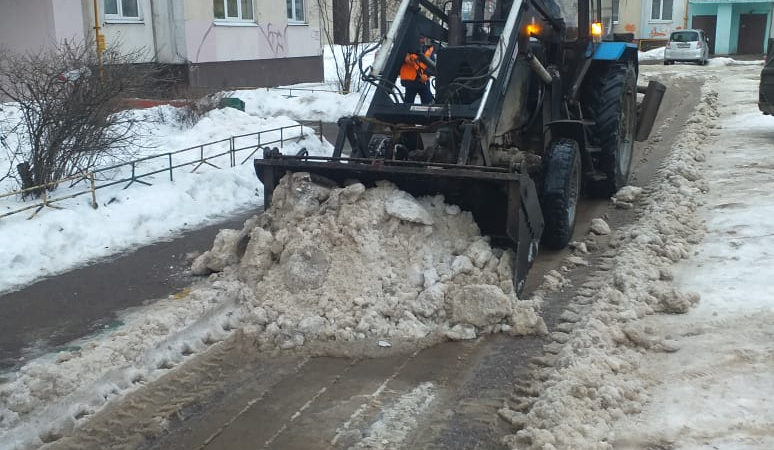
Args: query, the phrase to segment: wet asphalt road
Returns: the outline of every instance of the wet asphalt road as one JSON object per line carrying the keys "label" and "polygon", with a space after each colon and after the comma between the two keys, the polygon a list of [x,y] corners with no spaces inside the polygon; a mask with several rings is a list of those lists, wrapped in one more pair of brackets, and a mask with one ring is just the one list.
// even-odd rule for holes
{"label": "wet asphalt road", "polygon": [[140,248],[128,253],[112,257],[66,273],[41,280],[23,289],[0,296],[0,371],[14,369],[33,357],[55,350],[71,341],[109,327],[121,310],[165,297],[189,285],[193,280],[184,259],[188,252],[209,250],[217,232],[223,228],[241,228],[245,219],[261,211],[257,210],[243,213],[202,229],[187,232],[168,241]]}

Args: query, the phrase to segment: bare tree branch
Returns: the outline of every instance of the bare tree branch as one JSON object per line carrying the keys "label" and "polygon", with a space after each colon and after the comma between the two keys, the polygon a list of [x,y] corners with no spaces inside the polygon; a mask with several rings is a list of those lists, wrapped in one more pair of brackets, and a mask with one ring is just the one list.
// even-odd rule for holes
{"label": "bare tree branch", "polygon": [[98,65],[93,44],[65,41],[51,49],[35,53],[19,54],[6,50],[0,50],[0,96],[11,100],[19,110],[17,127],[19,140],[15,148],[6,148],[17,171],[22,188],[47,184],[65,177],[90,170],[105,156],[120,154],[136,144],[138,137],[135,132],[135,126],[140,119],[133,115],[121,112],[125,109],[123,99],[135,96],[160,82],[165,82],[156,76],[162,72],[156,66],[136,64],[143,52],[139,50],[128,54],[119,53],[116,44],[102,53],[102,66]]}
{"label": "bare tree branch", "polygon": [[356,75],[357,63],[363,51],[368,33],[368,24],[364,22],[363,12],[367,10],[368,5],[366,0],[362,3],[358,0],[317,0],[322,22],[322,26],[329,49],[333,56],[339,89],[344,93],[348,93],[359,88],[359,79]]}

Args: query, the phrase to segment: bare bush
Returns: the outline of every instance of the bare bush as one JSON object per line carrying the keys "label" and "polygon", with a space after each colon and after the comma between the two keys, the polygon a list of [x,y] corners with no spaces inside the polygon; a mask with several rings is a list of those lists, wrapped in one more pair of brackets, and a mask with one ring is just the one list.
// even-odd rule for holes
{"label": "bare bush", "polygon": [[198,98],[190,96],[186,101],[185,105],[179,109],[180,113],[179,119],[182,125],[186,127],[192,127],[204,116],[209,112],[222,106],[223,99],[227,97],[228,92],[214,92]]}
{"label": "bare bush", "polygon": [[[16,178],[23,188],[46,185],[53,190],[55,180],[88,171],[96,165],[102,157],[119,154],[136,143],[135,125],[140,119],[131,114],[121,112],[124,108],[122,99],[136,96],[157,83],[153,66],[135,64],[142,55],[140,51],[129,54],[117,52],[117,46],[111,47],[102,53],[102,65],[98,64],[93,44],[64,42],[50,49],[32,53],[20,54],[5,50],[0,50],[0,97],[11,101],[14,108],[18,108],[17,123],[5,124],[4,129],[17,127],[19,137],[14,146],[6,146],[11,168],[17,168]],[[39,190],[32,195],[41,195]]]}

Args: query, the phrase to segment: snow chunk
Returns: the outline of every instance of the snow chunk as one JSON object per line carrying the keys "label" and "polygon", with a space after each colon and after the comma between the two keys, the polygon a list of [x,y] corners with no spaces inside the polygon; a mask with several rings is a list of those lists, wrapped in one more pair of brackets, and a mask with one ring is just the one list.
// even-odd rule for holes
{"label": "snow chunk", "polygon": [[484,239],[481,239],[476,241],[468,247],[466,254],[470,260],[476,267],[481,268],[489,261],[492,256],[492,252],[490,246]]}
{"label": "snow chunk", "polygon": [[457,324],[446,332],[447,339],[455,340],[469,340],[477,338],[476,330],[474,326],[470,325]]}
{"label": "snow chunk", "polygon": [[616,193],[614,197],[617,201],[626,202],[630,203],[635,201],[642,193],[642,188],[628,185],[623,187]]}
{"label": "snow chunk", "polygon": [[280,262],[284,267],[285,285],[290,292],[298,292],[302,290],[316,289],[322,286],[326,278],[330,264],[330,259],[325,251],[314,244],[310,242],[303,242],[286,249],[282,256]]}
{"label": "snow chunk", "polygon": [[511,314],[513,307],[508,297],[497,286],[487,285],[467,285],[453,295],[450,302],[451,310],[451,317],[454,322],[482,327],[499,321]]}
{"label": "snow chunk", "polygon": [[205,252],[193,261],[191,269],[194,274],[199,275],[205,275],[214,272],[220,272],[227,266],[237,263],[239,259],[237,252],[237,244],[239,240],[243,235],[239,230],[224,229],[219,231],[215,238],[212,249]]}
{"label": "snow chunk", "polygon": [[599,218],[594,218],[591,223],[590,230],[593,233],[599,235],[606,235],[610,234],[611,230],[608,224],[603,219]]}
{"label": "snow chunk", "polygon": [[434,220],[424,207],[417,202],[413,197],[401,191],[397,191],[387,199],[385,203],[385,209],[388,214],[405,221],[427,225],[434,225]]}

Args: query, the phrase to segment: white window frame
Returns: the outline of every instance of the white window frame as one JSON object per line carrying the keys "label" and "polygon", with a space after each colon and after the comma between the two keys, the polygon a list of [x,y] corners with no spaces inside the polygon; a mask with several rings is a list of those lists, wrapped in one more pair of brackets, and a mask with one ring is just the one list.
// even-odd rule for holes
{"label": "white window frame", "polygon": [[[649,23],[671,23],[673,20],[673,18],[664,19],[664,6],[665,0],[651,0],[650,10],[650,14]],[[653,5],[654,1],[659,1],[659,18],[652,18],[653,12]],[[672,0],[671,10],[670,12],[670,16],[673,16],[674,10],[674,0]]]}
{"label": "white window frame", "polygon": [[[116,0],[117,14],[110,14],[105,11],[105,21],[109,23],[143,23],[143,17],[142,2],[139,0],[133,0],[137,5],[137,16],[123,16],[123,7],[122,0]],[[103,10],[107,11],[104,0],[102,3]]]}
{"label": "white window frame", "polygon": [[301,6],[304,14],[303,15],[304,19],[299,21],[298,17],[298,12],[296,9],[296,0],[291,0],[292,9],[292,13],[290,17],[288,17],[288,24],[306,24],[306,0],[301,0],[302,5]]}
{"label": "white window frame", "polygon": [[242,0],[237,0],[237,13],[238,17],[228,17],[227,0],[215,0],[223,3],[224,18],[215,18],[213,13],[214,23],[218,25],[241,26],[257,26],[255,19],[255,13],[254,0],[249,0],[253,18],[243,19]]}

